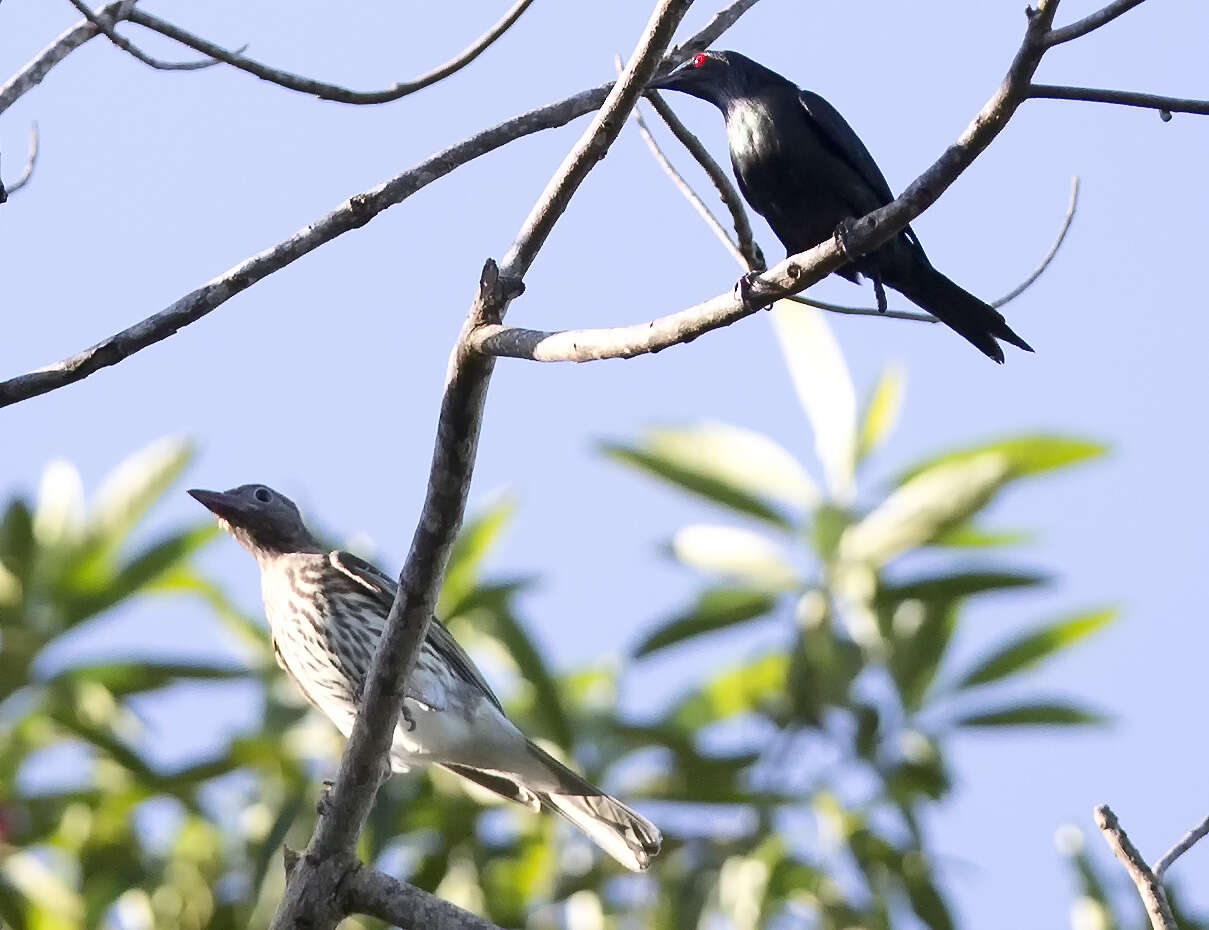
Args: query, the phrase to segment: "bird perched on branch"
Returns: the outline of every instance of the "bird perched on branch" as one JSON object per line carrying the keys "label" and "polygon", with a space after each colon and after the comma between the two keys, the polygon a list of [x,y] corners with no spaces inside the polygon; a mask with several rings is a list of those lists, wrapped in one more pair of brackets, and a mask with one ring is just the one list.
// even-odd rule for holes
{"label": "bird perched on branch", "polygon": [[[351,733],[370,664],[396,592],[397,583],[368,563],[346,552],[325,550],[310,534],[292,500],[263,485],[249,484],[224,492],[192,489],[189,493],[218,517],[220,524],[259,562],[263,600],[278,661],[308,699],[347,737]],[[525,737],[506,715],[498,699],[450,632],[434,617],[406,687],[401,719],[394,734],[389,760],[393,771],[406,771],[412,764],[429,763],[443,766],[505,798],[537,810],[544,804],[568,819],[602,849],[630,870],[643,871],[660,848],[661,834],[652,823],[577,775]]]}
{"label": "bird perched on branch", "polygon": [[[835,235],[843,246],[847,221],[863,216],[894,200],[888,184],[866,147],[836,109],[819,95],[802,90],[782,76],[734,51],[710,51],[698,54],[664,78],[651,82],[649,88],[680,91],[716,105],[724,114],[732,165],[741,191],[753,209],[765,217],[790,254],[804,251]],[[952,282],[932,266],[913,231],[907,227],[885,244],[841,267],[837,273],[857,283],[862,273],[873,280],[880,310],[886,310],[883,285],[898,291],[964,337],[992,359],[1002,364],[1004,357],[997,338],[1030,352],[1032,348],[1008,326],[1001,313]]]}

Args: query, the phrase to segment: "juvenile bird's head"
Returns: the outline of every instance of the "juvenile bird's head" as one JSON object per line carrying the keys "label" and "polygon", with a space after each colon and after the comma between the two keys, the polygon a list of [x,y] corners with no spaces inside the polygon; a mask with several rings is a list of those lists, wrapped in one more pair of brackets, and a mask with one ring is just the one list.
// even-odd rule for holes
{"label": "juvenile bird's head", "polygon": [[284,553],[321,551],[316,541],[304,524],[298,509],[291,500],[278,492],[262,484],[248,484],[223,492],[193,489],[187,492],[218,517],[220,525],[259,560]]}
{"label": "juvenile bird's head", "polygon": [[679,91],[705,100],[726,111],[733,102],[757,95],[771,87],[788,86],[796,92],[796,87],[779,75],[741,54],[731,51],[707,50],[696,55],[664,77],[650,82],[648,88]]}

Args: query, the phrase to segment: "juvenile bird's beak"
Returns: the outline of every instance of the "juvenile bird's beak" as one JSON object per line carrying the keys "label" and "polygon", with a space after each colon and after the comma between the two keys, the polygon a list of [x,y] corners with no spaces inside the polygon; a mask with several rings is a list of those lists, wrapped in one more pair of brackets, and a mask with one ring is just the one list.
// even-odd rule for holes
{"label": "juvenile bird's beak", "polygon": [[648,83],[647,89],[654,90],[668,90],[677,91],[708,100],[705,89],[710,83],[710,78],[703,68],[696,67],[690,61],[678,67],[669,73]]}
{"label": "juvenile bird's beak", "polygon": [[190,489],[187,493],[213,513],[222,521],[240,523],[245,511],[243,503],[237,498],[227,493],[198,489]]}

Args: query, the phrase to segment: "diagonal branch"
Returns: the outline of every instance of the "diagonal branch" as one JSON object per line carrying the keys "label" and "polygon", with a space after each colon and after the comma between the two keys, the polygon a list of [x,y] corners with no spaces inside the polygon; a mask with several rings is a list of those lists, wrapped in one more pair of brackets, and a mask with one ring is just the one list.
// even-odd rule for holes
{"label": "diagonal branch", "polygon": [[355,845],[375,797],[382,765],[386,762],[402,706],[405,684],[426,635],[448,558],[461,522],[472,476],[485,401],[494,359],[472,350],[468,337],[479,328],[500,323],[509,303],[523,290],[522,279],[586,175],[604,157],[648,81],[692,0],[660,0],[631,60],[585,132],[555,174],[524,223],[500,270],[489,259],[484,267],[478,293],[450,359],[425,502],[368,678],[363,699],[332,791],[325,804],[306,853],[294,866],[281,904],[272,923],[273,930],[305,926],[318,930],[334,927],[344,915],[335,895],[357,872]]}
{"label": "diagonal branch", "polygon": [[1100,805],[1094,811],[1095,821],[1115,855],[1124,865],[1140,896],[1152,926],[1152,930],[1179,930],[1162,886],[1141,855],[1120,825],[1115,815],[1107,805]]}
{"label": "diagonal branch", "polygon": [[347,913],[358,913],[375,917],[393,926],[429,930],[500,930],[495,925],[450,903],[439,897],[366,866],[360,866],[341,886],[344,909]]}
{"label": "diagonal branch", "polygon": [[1048,48],[1083,36],[1105,25],[1126,12],[1141,4],[1145,0],[1116,0],[1100,10],[1070,25],[1051,30],[1045,40]]}
{"label": "diagonal branch", "polygon": [[[753,287],[764,293],[794,294],[815,283],[855,256],[866,253],[885,242],[931,205],[1000,133],[1022,101],[1046,47],[1044,41],[1058,0],[1041,0],[1037,10],[1030,10],[1026,34],[1000,86],[953,145],[893,202],[852,223],[846,250],[833,239],[789,257],[759,277]],[[711,330],[727,326],[760,310],[733,293],[724,294],[685,310],[633,326],[554,333],[492,325],[484,327],[474,334],[473,346],[486,354],[542,361],[581,361],[634,357],[690,341]]]}
{"label": "diagonal branch", "polygon": [[395,101],[427,87],[451,75],[471,63],[507,31],[534,0],[517,0],[501,19],[458,55],[434,69],[416,78],[377,91],[356,91],[333,84],[319,81],[268,66],[242,55],[239,51],[230,51],[140,9],[133,9],[127,17],[130,21],[183,44],[210,57],[281,87],[327,100],[356,105],[369,105]]}
{"label": "diagonal branch", "polygon": [[126,0],[110,21],[93,12],[82,0],[68,0],[74,7],[118,48],[126,52],[139,61],[156,70],[173,71],[182,71],[199,70],[217,65],[219,61],[213,58],[189,62],[169,62],[154,58],[142,51],[127,39],[117,34],[114,26],[117,21],[128,18],[133,9],[133,0]]}
{"label": "diagonal branch", "polygon": [[[370,190],[353,196],[333,211],[306,226],[282,242],[242,262],[158,312],[84,350],[45,367],[0,382],[0,407],[11,405],[79,381],[169,337],[219,307],[230,298],[338,236],[363,226],[383,211],[472,160],[527,135],[546,129],[559,127],[602,106],[612,85],[608,83],[528,112],[479,132]],[[72,49],[98,33],[91,24],[86,22],[61,38],[21,73],[33,76],[22,79],[18,96],[42,78],[45,72]],[[714,41],[722,28],[729,27],[756,0],[736,0],[684,44],[685,49]],[[56,58],[48,64],[41,61],[53,48]],[[0,109],[2,113],[5,89],[0,87]],[[63,41],[68,35],[75,44],[67,48]],[[103,12],[121,6],[120,2],[105,7]],[[75,33],[81,29],[88,34],[81,38]],[[664,59],[663,68],[667,68],[670,56]]]}
{"label": "diagonal branch", "polygon": [[1165,121],[1170,120],[1170,113],[1179,112],[1209,116],[1209,100],[1170,97],[1118,90],[1054,85],[1034,84],[1029,87],[1027,96],[1032,99],[1053,99],[1097,102],[1158,110]]}
{"label": "diagonal branch", "polygon": [[16,181],[8,185],[0,185],[0,190],[10,195],[24,187],[30,180],[33,174],[39,154],[39,128],[35,122],[31,128],[31,132],[27,158],[23,172]]}
{"label": "diagonal branch", "polygon": [[1189,832],[1170,850],[1166,853],[1155,867],[1154,871],[1155,879],[1161,882],[1165,873],[1175,861],[1209,833],[1209,816],[1199,824],[1199,825]]}

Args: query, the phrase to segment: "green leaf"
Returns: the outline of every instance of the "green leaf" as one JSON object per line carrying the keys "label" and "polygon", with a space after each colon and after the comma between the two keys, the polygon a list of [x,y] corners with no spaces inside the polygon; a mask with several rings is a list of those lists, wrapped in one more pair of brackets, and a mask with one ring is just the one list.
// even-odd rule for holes
{"label": "green leaf", "polygon": [[787,301],[778,301],[771,309],[771,319],[800,402],[810,422],[814,435],[816,451],[833,497],[841,503],[847,503],[852,495],[857,446],[857,420],[855,392],[847,365],[840,348],[820,311]]}
{"label": "green leaf", "polygon": [[772,653],[741,666],[723,671],[677,704],[667,718],[670,724],[692,730],[741,714],[759,710],[769,704],[783,702],[790,659],[784,654]]}
{"label": "green leaf", "polygon": [[243,666],[184,663],[147,662],[120,662],[70,667],[56,674],[48,683],[65,682],[89,682],[101,684],[116,697],[120,697],[156,689],[181,680],[226,680],[245,677],[252,671]]}
{"label": "green leaf", "polygon": [[123,461],[104,480],[94,496],[91,517],[89,521],[89,535],[114,549],[121,544],[154,503],[162,497],[177,479],[193,455],[193,445],[178,437],[168,437],[156,441]]}
{"label": "green leaf", "polygon": [[909,550],[929,543],[963,523],[988,504],[1011,475],[1011,462],[1006,456],[995,452],[986,453],[936,465],[918,473],[898,488],[869,514],[846,531],[839,547],[842,558],[878,566]]}
{"label": "green leaf", "polygon": [[466,597],[478,579],[482,563],[490,549],[497,541],[504,528],[515,513],[515,501],[505,497],[464,525],[457,538],[450,556],[449,565],[440,594],[436,611],[438,616],[448,618],[456,612],[456,605]]}
{"label": "green leaf", "polygon": [[992,652],[965,674],[956,685],[957,689],[969,688],[1005,678],[1031,667],[1052,655],[1071,646],[1103,628],[1117,616],[1117,610],[1108,609],[1083,614],[1049,625],[1012,640]]}
{"label": "green leaf", "polygon": [[1034,537],[1033,533],[1022,531],[986,531],[967,523],[941,533],[930,544],[934,546],[958,549],[976,549],[995,548],[1019,545],[1029,542]]}
{"label": "green leaf", "polygon": [[956,601],[917,602],[913,605],[900,604],[893,612],[889,623],[892,647],[888,660],[888,667],[897,686],[904,707],[913,711],[920,710],[933,684],[960,616]]}
{"label": "green leaf", "polygon": [[735,588],[715,588],[704,591],[694,605],[658,625],[633,651],[634,658],[642,657],[692,638],[731,627],[765,615],[775,607],[777,598],[765,591]]}
{"label": "green leaf", "polygon": [[640,447],[605,442],[599,448],[610,458],[646,472],[691,493],[741,514],[765,521],[785,530],[792,529],[792,521],[748,488],[733,481],[727,470],[717,467],[708,459],[692,457],[686,454],[662,452]]}
{"label": "green leaf", "polygon": [[671,546],[673,555],[682,563],[703,572],[722,576],[740,581],[752,587],[772,591],[782,591],[794,589],[800,585],[798,574],[781,547],[764,536],[749,530],[727,526],[698,524],[685,527],[675,534]]}
{"label": "green leaf", "polygon": [[1107,445],[1077,438],[1039,434],[1015,437],[946,453],[913,466],[899,479],[902,484],[923,472],[938,466],[965,461],[990,453],[1003,456],[1008,463],[1012,478],[1033,475],[1068,467],[1102,456],[1107,452]]}
{"label": "green leaf", "polygon": [[861,461],[885,441],[897,422],[902,404],[905,387],[905,371],[901,366],[891,365],[884,369],[865,410],[857,450],[857,461]]}
{"label": "green leaf", "polygon": [[1102,725],[1108,723],[1111,718],[1092,710],[1067,703],[1039,701],[1013,705],[996,710],[984,710],[961,715],[952,722],[959,727],[993,727],[1049,725]]}
{"label": "green leaf", "polygon": [[898,603],[913,599],[927,602],[950,601],[983,593],[1038,586],[1049,582],[1049,576],[1032,573],[997,571],[964,571],[919,577],[908,581],[882,585],[878,593],[878,603]]}
{"label": "green leaf", "polygon": [[66,625],[74,625],[111,607],[148,587],[160,577],[183,564],[190,556],[222,533],[216,524],[209,523],[173,533],[146,548],[112,576],[63,592],[63,614]]}

